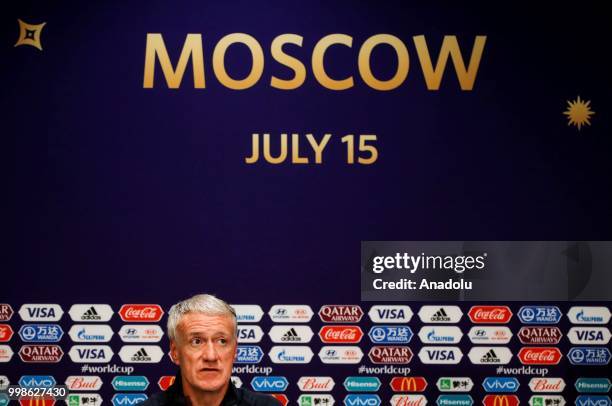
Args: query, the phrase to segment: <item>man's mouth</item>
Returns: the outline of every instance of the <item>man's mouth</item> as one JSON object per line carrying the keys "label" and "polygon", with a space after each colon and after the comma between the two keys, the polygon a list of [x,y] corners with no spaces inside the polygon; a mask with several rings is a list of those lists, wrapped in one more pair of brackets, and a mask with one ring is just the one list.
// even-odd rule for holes
{"label": "man's mouth", "polygon": [[218,372],[219,370],[217,368],[205,367],[200,369],[200,372]]}

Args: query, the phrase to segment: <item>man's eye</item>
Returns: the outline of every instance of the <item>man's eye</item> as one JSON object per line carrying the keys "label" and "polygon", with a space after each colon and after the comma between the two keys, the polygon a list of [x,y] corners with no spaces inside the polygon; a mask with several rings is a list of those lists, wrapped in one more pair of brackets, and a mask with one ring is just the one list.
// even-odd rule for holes
{"label": "man's eye", "polygon": [[224,338],[221,338],[217,341],[221,344],[224,345],[228,343],[228,340]]}
{"label": "man's eye", "polygon": [[195,345],[199,345],[203,342],[202,341],[201,339],[196,337],[197,338],[193,338],[190,340],[190,344]]}

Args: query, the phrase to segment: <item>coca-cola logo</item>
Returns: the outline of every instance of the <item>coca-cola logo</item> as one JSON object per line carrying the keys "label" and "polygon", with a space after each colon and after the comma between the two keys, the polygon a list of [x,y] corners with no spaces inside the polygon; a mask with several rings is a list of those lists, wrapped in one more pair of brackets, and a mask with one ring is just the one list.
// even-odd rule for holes
{"label": "coca-cola logo", "polygon": [[520,360],[523,364],[534,365],[555,365],[559,363],[562,355],[559,349],[555,347],[523,347],[519,352],[518,356]]}
{"label": "coca-cola logo", "polygon": [[327,343],[356,343],[360,342],[363,336],[363,332],[359,326],[323,326],[319,332],[320,337],[322,342]]}
{"label": "coca-cola logo", "polygon": [[12,337],[14,333],[10,325],[6,324],[0,324],[0,342],[9,342]]}
{"label": "coca-cola logo", "polygon": [[518,335],[519,339],[522,344],[539,345],[552,345],[557,344],[560,342],[562,335],[561,330],[557,327],[522,327],[519,331]]}
{"label": "coca-cola logo", "polygon": [[319,314],[320,317],[323,322],[350,323],[356,323],[360,321],[364,314],[360,306],[356,305],[325,305],[320,309]]}
{"label": "coca-cola logo", "polygon": [[368,356],[373,363],[378,364],[407,364],[411,361],[413,354],[410,348],[406,346],[374,346],[369,350]]}
{"label": "coca-cola logo", "polygon": [[23,362],[34,363],[56,363],[60,361],[64,354],[60,346],[56,345],[23,345],[19,351],[19,355]]}
{"label": "coca-cola logo", "polygon": [[160,305],[152,304],[125,304],[120,309],[119,313],[122,320],[128,322],[155,322],[160,321],[164,313]]}
{"label": "coca-cola logo", "polygon": [[468,313],[470,320],[474,323],[501,324],[505,324],[509,322],[513,314],[508,306],[473,306]]}

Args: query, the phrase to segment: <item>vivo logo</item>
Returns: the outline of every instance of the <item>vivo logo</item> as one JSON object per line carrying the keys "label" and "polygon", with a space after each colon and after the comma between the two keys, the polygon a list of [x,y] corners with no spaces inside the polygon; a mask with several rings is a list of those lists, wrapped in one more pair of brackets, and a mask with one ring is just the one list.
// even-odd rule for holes
{"label": "vivo logo", "polygon": [[370,394],[350,394],[345,397],[343,402],[345,406],[378,406],[381,404],[381,400],[378,395]]}
{"label": "vivo logo", "polygon": [[148,399],[147,394],[115,394],[112,398],[112,404],[115,406],[130,406],[138,404]]}
{"label": "vivo logo", "polygon": [[575,405],[578,406],[611,406],[611,400],[609,396],[599,395],[581,395],[576,398]]}
{"label": "vivo logo", "polygon": [[281,392],[285,391],[288,385],[288,382],[286,378],[282,376],[257,376],[252,379],[251,384],[252,388],[257,391],[266,392]]}
{"label": "vivo logo", "polygon": [[49,375],[25,375],[20,378],[18,382],[20,387],[29,388],[51,388],[56,386],[56,381],[54,377]]}
{"label": "vivo logo", "polygon": [[482,385],[486,392],[509,393],[517,391],[520,385],[518,379],[511,377],[510,378],[504,377],[488,377],[483,381]]}

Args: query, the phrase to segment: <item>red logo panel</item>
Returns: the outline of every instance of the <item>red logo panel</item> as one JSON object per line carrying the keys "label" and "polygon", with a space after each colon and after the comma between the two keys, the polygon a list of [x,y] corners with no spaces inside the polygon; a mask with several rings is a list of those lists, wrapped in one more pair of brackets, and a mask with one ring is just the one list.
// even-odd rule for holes
{"label": "red logo panel", "polygon": [[390,386],[394,392],[423,392],[427,386],[427,382],[425,378],[418,376],[414,377],[410,376],[398,376],[391,379]]}
{"label": "red logo panel", "polygon": [[484,397],[482,403],[486,406],[518,406],[520,402],[517,395],[493,395],[489,394]]}
{"label": "red logo panel", "polygon": [[522,347],[518,354],[521,363],[529,365],[555,365],[559,363],[561,359],[562,355],[559,349],[555,347]]}
{"label": "red logo panel", "polygon": [[322,342],[327,343],[359,343],[363,336],[363,332],[359,326],[323,326],[319,332],[319,336]]}
{"label": "red logo panel", "polygon": [[164,313],[160,305],[154,304],[124,304],[119,311],[119,314],[122,320],[126,322],[156,322],[160,321]]}
{"label": "red logo panel", "polygon": [[505,324],[509,322],[513,314],[508,306],[473,306],[470,310],[468,314],[470,319],[473,323],[486,324]]}
{"label": "red logo panel", "polygon": [[6,324],[0,324],[0,342],[9,342],[12,337],[14,333],[10,325]]}

